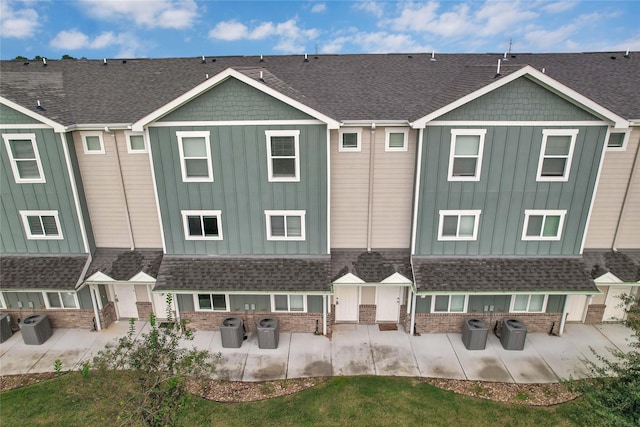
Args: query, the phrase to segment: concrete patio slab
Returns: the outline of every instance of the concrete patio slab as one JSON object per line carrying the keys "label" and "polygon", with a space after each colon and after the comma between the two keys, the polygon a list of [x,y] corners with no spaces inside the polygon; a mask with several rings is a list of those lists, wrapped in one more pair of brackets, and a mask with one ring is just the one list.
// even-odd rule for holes
{"label": "concrete patio slab", "polygon": [[570,338],[573,334],[566,333],[563,337],[550,336],[546,334],[527,334],[527,344],[531,344],[553,372],[559,379],[580,378],[584,378],[588,375],[588,371],[582,360],[584,356],[581,350],[582,345],[578,345],[575,340]]}
{"label": "concrete patio slab", "polygon": [[631,329],[619,323],[611,323],[607,324],[593,325],[608,340],[620,350],[626,352],[630,351],[634,349],[630,344],[634,340],[634,335]]}
{"label": "concrete patio slab", "polygon": [[280,332],[279,337],[279,343],[277,349],[260,349],[257,335],[253,333],[249,340],[249,350],[242,379],[244,381],[261,381],[282,379],[286,378],[290,344],[291,338],[291,333],[287,332]]}
{"label": "concrete patio slab", "polygon": [[487,346],[492,346],[509,373],[516,383],[548,383],[557,381],[557,377],[537,351],[533,345],[527,339],[523,350],[505,350],[497,336],[490,334],[487,341]]}
{"label": "concrete patio slab", "polygon": [[485,350],[467,350],[462,341],[462,334],[448,333],[448,338],[455,352],[466,377],[471,380],[506,382],[513,383],[515,381],[498,355],[495,347],[488,342]]}
{"label": "concrete patio slab", "polygon": [[[5,352],[0,359],[0,371],[3,373],[22,374],[31,372],[33,367],[43,358],[54,345],[59,340],[71,330],[65,329],[53,329],[53,335],[47,341],[40,345],[29,345],[25,344],[19,331],[10,339],[18,341],[11,346],[10,351]],[[45,370],[53,372],[53,363]]]}
{"label": "concrete patio slab", "polygon": [[415,358],[409,340],[409,336],[401,326],[395,331],[380,331],[379,325],[368,325],[368,330],[374,364],[375,374],[383,376],[418,376],[419,372]]}
{"label": "concrete patio slab", "polygon": [[409,338],[413,353],[416,360],[420,376],[437,378],[466,379],[463,369],[459,362],[456,354],[449,340],[448,334],[425,334],[420,336],[413,336]]}
{"label": "concrete patio slab", "polygon": [[372,352],[369,337],[367,325],[351,324],[342,324],[333,326],[332,341],[332,351],[333,375],[351,376],[362,375],[375,375],[375,371]]}
{"label": "concrete patio slab", "polygon": [[85,355],[93,345],[93,342],[98,338],[98,334],[89,330],[79,329],[70,329],[65,332],[33,366],[29,372],[50,372],[56,360],[60,360],[63,371],[76,370],[85,358]]}
{"label": "concrete patio slab", "polygon": [[289,360],[286,378],[297,378],[327,376],[332,376],[331,342],[327,337],[314,335],[307,333],[292,333],[291,338],[289,354]]}

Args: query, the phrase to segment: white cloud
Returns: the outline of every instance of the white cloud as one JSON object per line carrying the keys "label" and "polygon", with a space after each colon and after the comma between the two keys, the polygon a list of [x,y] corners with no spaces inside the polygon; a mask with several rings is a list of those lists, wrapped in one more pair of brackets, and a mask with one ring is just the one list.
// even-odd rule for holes
{"label": "white cloud", "polygon": [[296,17],[282,23],[264,22],[259,23],[251,29],[246,25],[235,20],[219,22],[209,33],[209,38],[228,41],[247,40],[262,40],[271,37],[278,37],[278,41],[273,50],[285,53],[300,53],[304,51],[305,47],[305,42],[317,38],[320,33],[318,29],[304,29],[298,26]]}
{"label": "white cloud", "polygon": [[56,48],[61,49],[76,50],[81,49],[86,47],[90,44],[89,37],[83,33],[75,29],[71,29],[73,30],[59,32],[50,42],[50,45]]}
{"label": "white cloud", "polygon": [[570,40],[569,37],[574,33],[577,28],[574,24],[568,24],[552,30],[541,29],[529,32],[525,36],[525,40],[530,44],[545,51],[559,51],[563,49]]}
{"label": "white cloud", "polygon": [[8,2],[2,1],[0,4],[0,35],[1,37],[22,39],[32,37],[39,26],[39,18],[38,13],[35,9],[29,8],[17,9],[13,9]]}
{"label": "white cloud", "polygon": [[431,46],[422,45],[406,34],[396,34],[384,32],[360,32],[347,36],[340,36],[324,44],[321,48],[321,53],[338,53],[343,49],[345,45],[350,44],[357,46],[361,52],[369,53],[425,52],[431,50]]}
{"label": "white cloud", "polygon": [[101,20],[123,20],[132,21],[137,25],[149,28],[158,28],[181,29],[190,27],[198,16],[198,7],[195,0],[155,0],[151,1],[115,0],[82,0],[81,4],[88,15]]}
{"label": "white cloud", "polygon": [[50,42],[51,46],[58,49],[70,51],[84,49],[102,49],[114,47],[120,50],[114,57],[134,57],[138,55],[143,47],[143,45],[134,35],[127,33],[122,33],[116,34],[112,32],[104,32],[92,39],[90,37],[76,29],[59,32]]}
{"label": "white cloud", "polygon": [[312,6],[311,11],[313,13],[320,13],[326,11],[327,7],[325,3],[317,3]]}
{"label": "white cloud", "polygon": [[577,5],[577,2],[571,1],[561,1],[557,2],[552,2],[544,4],[541,8],[542,11],[549,13],[559,13],[564,12],[573,8]]}
{"label": "white cloud", "polygon": [[353,4],[353,9],[361,11],[366,12],[380,18],[384,15],[384,10],[383,3],[374,1],[359,1]]}

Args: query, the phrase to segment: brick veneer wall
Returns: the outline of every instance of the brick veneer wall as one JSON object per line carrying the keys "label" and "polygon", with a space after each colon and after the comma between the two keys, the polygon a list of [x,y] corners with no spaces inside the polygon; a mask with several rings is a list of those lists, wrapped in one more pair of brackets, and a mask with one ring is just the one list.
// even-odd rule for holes
{"label": "brick veneer wall", "polygon": [[465,319],[472,317],[484,320],[487,324],[488,328],[492,331],[497,321],[500,329],[503,318],[515,318],[524,322],[528,332],[535,333],[549,333],[555,321],[554,332],[557,334],[561,319],[561,313],[495,313],[491,316],[478,313],[416,313],[415,320],[417,333],[461,333]]}
{"label": "brick veneer wall", "polygon": [[136,302],[137,309],[138,313],[138,318],[141,320],[149,320],[151,314],[153,310],[152,303],[150,302]]}
{"label": "brick veneer wall", "polygon": [[73,309],[66,310],[62,309],[49,309],[47,310],[1,310],[1,312],[10,314],[11,320],[11,325],[14,330],[18,330],[18,319],[22,320],[27,317],[33,314],[46,314],[52,328],[67,328],[90,329],[94,328],[94,310],[81,309],[77,310]]}
{"label": "brick veneer wall", "polygon": [[605,304],[590,304],[587,310],[587,314],[585,318],[585,324],[590,324],[601,323],[603,318],[604,313],[606,306]]}
{"label": "brick veneer wall", "polygon": [[[243,312],[186,312],[182,311],[180,315],[182,319],[187,321],[187,326],[194,329],[205,330],[219,330],[223,319],[229,317],[239,317],[243,319],[246,331],[251,332],[256,331],[257,324],[261,318],[266,317],[277,318],[279,322],[279,328],[281,331],[294,332],[305,332],[314,333],[316,328],[316,320],[318,326],[319,332],[322,333],[322,326],[323,318],[322,313],[285,313],[263,312],[253,312],[249,313]],[[332,330],[328,328],[328,334]]]}
{"label": "brick veneer wall", "polygon": [[103,309],[99,311],[101,326],[102,329],[108,328],[108,326],[112,324],[117,318],[114,302],[108,302],[103,308]]}
{"label": "brick veneer wall", "polygon": [[376,304],[363,304],[359,306],[359,324],[374,324],[376,320]]}

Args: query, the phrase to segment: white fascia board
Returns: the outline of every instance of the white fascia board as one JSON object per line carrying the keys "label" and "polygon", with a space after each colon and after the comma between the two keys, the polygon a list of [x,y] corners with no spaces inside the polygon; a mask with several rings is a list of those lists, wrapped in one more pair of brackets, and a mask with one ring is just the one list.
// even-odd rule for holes
{"label": "white fascia board", "polygon": [[109,276],[99,271],[90,276],[89,278],[85,279],[85,282],[113,282],[116,280]]}
{"label": "white fascia board", "polygon": [[334,281],[333,284],[362,284],[367,283],[361,279],[353,274],[352,273],[348,273]]}
{"label": "white fascia board", "polygon": [[598,289],[598,290],[592,292],[582,291],[507,291],[441,291],[419,291],[415,293],[419,296],[424,294],[425,296],[432,295],[598,295],[603,293]]}
{"label": "white fascia board", "polygon": [[394,284],[407,285],[412,284],[411,280],[410,280],[404,276],[399,273],[396,272],[383,280],[379,283],[384,284]]}
{"label": "white fascia board", "polygon": [[525,76],[561,97],[577,104],[584,109],[613,123],[615,128],[624,129],[629,128],[629,121],[593,101],[545,74],[528,65],[514,72],[443,107],[413,122],[413,128],[424,128],[428,122],[433,120],[463,105],[495,90],[521,77]]}
{"label": "white fascia board", "polygon": [[143,272],[140,272],[128,280],[131,282],[136,282],[155,283],[156,279],[150,276]]}
{"label": "white fascia board", "polygon": [[597,285],[606,283],[609,284],[620,284],[624,282],[616,276],[610,272],[608,272],[594,279],[594,281]]}
{"label": "white fascia board", "polygon": [[83,130],[88,131],[103,131],[126,130],[131,130],[131,123],[106,123],[102,124],[98,123],[90,123],[88,124],[76,124],[65,127],[67,131],[79,131]]}
{"label": "white fascia board", "polygon": [[[1,103],[17,111],[43,123],[53,128],[54,131],[59,133],[61,132],[65,132],[66,130],[65,126],[30,110],[16,103],[5,98],[0,96],[0,103]],[[27,128],[29,124],[25,124],[25,128]]]}
{"label": "white fascia board", "polygon": [[132,130],[138,132],[142,131],[145,126],[187,103],[201,94],[232,77],[285,103],[327,124],[329,129],[337,129],[341,126],[339,122],[273,89],[231,68],[227,69],[208,79],[182,95],[132,124]]}

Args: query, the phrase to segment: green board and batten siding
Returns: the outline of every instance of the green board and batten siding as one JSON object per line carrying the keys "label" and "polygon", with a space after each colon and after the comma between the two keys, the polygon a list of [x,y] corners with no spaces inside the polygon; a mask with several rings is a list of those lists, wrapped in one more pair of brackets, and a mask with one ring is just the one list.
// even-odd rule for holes
{"label": "green board and batten siding", "polygon": [[[0,181],[1,206],[0,219],[0,226],[3,230],[0,246],[0,253],[7,254],[79,254],[85,251],[66,161],[60,135],[49,128],[28,129],[26,124],[25,129],[1,129],[2,134],[35,134],[38,149],[46,183],[16,183],[4,141],[0,143],[1,160]],[[57,210],[63,236],[63,240],[28,240],[19,211],[23,210]],[[8,114],[8,107],[3,106],[3,124],[8,124],[4,120],[13,117],[19,117],[22,113]]]}
{"label": "green board and batten siding", "polygon": [[0,104],[0,123],[5,124],[40,124],[42,123],[33,118],[11,108],[3,104]]}
{"label": "green board and batten siding", "polygon": [[[491,102],[485,105],[482,117],[464,115],[455,110],[450,113],[448,120],[455,118],[461,122],[460,126],[427,126],[424,135],[417,234],[416,255],[575,255],[579,254],[607,130],[607,126],[561,126],[552,123],[548,126],[469,126],[464,123],[471,120],[519,121],[526,117],[530,120],[548,120],[545,110],[558,111],[565,109],[570,112],[558,115],[565,120],[598,120],[558,96],[545,96],[550,93],[527,80],[513,82],[517,96],[510,96],[509,84],[500,89],[500,98],[494,93],[485,96],[492,97]],[[537,182],[537,171],[543,136],[542,129],[578,129],[568,182]],[[448,181],[448,168],[450,159],[451,129],[486,129],[481,173],[479,182]],[[556,210],[567,209],[561,241],[525,241],[521,240],[526,209]],[[439,210],[469,210],[481,209],[477,241],[438,241]],[[521,91],[524,86],[532,91],[532,104],[523,103],[519,108],[503,109],[504,104],[510,105],[519,100],[527,99]],[[500,114],[494,114],[490,108],[495,108]]]}
{"label": "green board and batten siding", "polygon": [[[327,133],[325,124],[307,125],[276,125],[190,126],[150,127],[149,131],[167,254],[312,255],[327,254]],[[291,107],[241,82],[230,79],[161,119],[170,121],[190,119],[194,121],[245,120],[250,117],[256,120],[297,120],[301,118],[300,113],[292,114]],[[265,130],[300,130],[300,182],[268,182]],[[209,131],[214,182],[197,183],[183,182],[176,131]],[[306,210],[306,241],[267,241],[264,210]],[[185,239],[181,210],[220,210],[223,240],[194,241]],[[241,96],[241,101],[220,106],[219,102]],[[218,89],[226,96],[217,96]]]}

